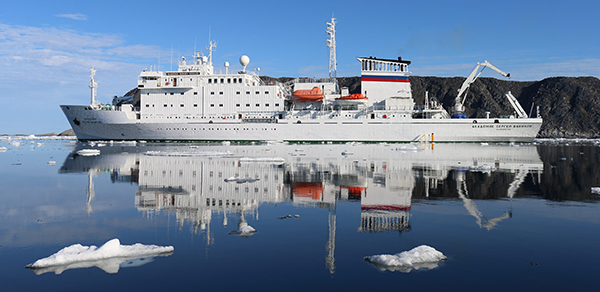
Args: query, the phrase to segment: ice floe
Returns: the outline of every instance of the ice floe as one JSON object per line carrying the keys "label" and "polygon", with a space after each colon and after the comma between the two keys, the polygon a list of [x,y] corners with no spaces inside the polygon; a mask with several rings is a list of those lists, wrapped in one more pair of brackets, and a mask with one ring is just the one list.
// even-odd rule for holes
{"label": "ice floe", "polygon": [[231,235],[239,235],[240,237],[247,238],[251,236],[256,233],[256,230],[251,226],[246,223],[244,223],[240,225],[239,230],[230,231],[228,234]]}
{"label": "ice floe", "polygon": [[56,274],[60,274],[65,270],[77,268],[86,268],[95,266],[103,270],[108,273],[117,273],[120,267],[124,267],[139,266],[141,262],[152,262],[151,258],[157,256],[168,256],[172,254],[175,249],[171,246],[144,245],[139,243],[132,245],[121,245],[119,239],[114,239],[110,240],[100,247],[93,246],[83,246],[80,244],[75,244],[64,248],[50,256],[36,261],[32,264],[27,265],[26,268],[32,269],[37,275],[52,271]]}
{"label": "ice floe", "polygon": [[417,270],[422,269],[433,269],[438,267],[438,263],[448,258],[442,253],[438,251],[434,248],[426,245],[421,245],[410,250],[391,255],[387,254],[368,256],[363,259],[375,267],[383,271],[387,270],[408,273],[413,269]]}
{"label": "ice floe", "polygon": [[100,155],[100,150],[94,149],[84,149],[77,151],[77,154],[83,156],[95,156]]}

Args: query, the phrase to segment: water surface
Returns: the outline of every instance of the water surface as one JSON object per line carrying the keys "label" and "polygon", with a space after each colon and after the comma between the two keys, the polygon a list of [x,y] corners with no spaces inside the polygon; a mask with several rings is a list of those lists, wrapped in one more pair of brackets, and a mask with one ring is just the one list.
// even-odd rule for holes
{"label": "water surface", "polygon": [[[270,291],[342,290],[507,291],[572,291],[591,290],[599,286],[600,232],[599,197],[591,188],[600,186],[600,148],[594,143],[572,145],[558,144],[357,144],[309,145],[266,143],[257,145],[108,142],[81,143],[68,139],[55,140],[5,136],[0,143],[7,150],[0,153],[0,246],[0,291],[19,291],[37,289],[46,291],[173,290],[229,291],[239,289]],[[24,266],[73,244],[100,246],[116,237],[126,246],[138,243],[175,247],[172,255],[124,261],[117,272],[108,272],[96,266],[37,274]],[[398,271],[378,268],[364,261],[364,256],[399,253],[421,245],[430,245],[448,257],[435,267]],[[100,156],[77,155],[80,149],[100,149]],[[250,235],[239,232],[246,225],[258,230]]]}

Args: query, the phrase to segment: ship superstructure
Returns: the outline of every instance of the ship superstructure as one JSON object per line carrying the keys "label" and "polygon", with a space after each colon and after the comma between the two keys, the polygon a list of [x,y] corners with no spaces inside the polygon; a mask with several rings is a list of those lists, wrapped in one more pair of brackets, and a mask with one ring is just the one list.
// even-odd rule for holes
{"label": "ship superstructure", "polygon": [[[350,94],[347,88],[339,88],[336,79],[335,18],[328,25],[330,56],[330,77],[322,79],[301,78],[285,83],[273,81],[263,82],[256,70],[249,72],[245,70],[250,61],[248,56],[240,56],[241,71],[229,70],[229,63],[225,62],[225,73],[215,73],[212,56],[216,44],[212,41],[208,47],[208,57],[197,51],[192,61],[182,58],[176,71],[160,71],[150,68],[140,73],[137,86],[138,92],[135,96],[115,98],[112,104],[99,104],[94,97],[97,83],[94,79],[95,69],[91,69],[90,85],[92,96],[90,105],[60,105],[79,140],[191,140],[210,141],[229,140],[250,141],[273,140],[298,141],[392,141],[397,142],[420,141],[448,142],[461,141],[532,141],[543,123],[540,117],[530,118],[517,109],[518,117],[500,118],[465,118],[452,118],[441,105],[427,98],[424,106],[416,106],[412,96],[408,66],[412,62],[401,59],[381,59],[373,57],[357,57],[361,67],[361,93]],[[511,104],[519,104],[512,94]]]}

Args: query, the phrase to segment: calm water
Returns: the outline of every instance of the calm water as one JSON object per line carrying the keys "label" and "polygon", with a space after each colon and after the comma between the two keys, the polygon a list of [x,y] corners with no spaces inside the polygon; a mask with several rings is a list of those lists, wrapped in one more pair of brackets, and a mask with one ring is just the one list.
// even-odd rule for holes
{"label": "calm water", "polygon": [[[229,291],[243,289],[247,291],[398,291],[591,291],[600,286],[600,220],[599,195],[592,192],[592,187],[600,187],[600,147],[593,142],[586,145],[429,144],[353,145],[256,145],[117,143],[77,143],[72,140],[42,140],[14,138],[0,138],[0,181],[0,291],[141,291]],[[117,273],[109,273],[98,267],[68,269],[59,274],[50,271],[39,275],[25,266],[75,243],[98,246],[116,237],[125,245],[140,243],[175,247],[172,255],[122,263]],[[448,257],[435,268],[404,271],[381,270],[364,261],[364,256],[399,253],[426,244],[444,253]],[[100,156],[80,156],[75,151],[89,148],[100,149]],[[258,231],[249,237],[241,237],[237,231],[248,224]]]}

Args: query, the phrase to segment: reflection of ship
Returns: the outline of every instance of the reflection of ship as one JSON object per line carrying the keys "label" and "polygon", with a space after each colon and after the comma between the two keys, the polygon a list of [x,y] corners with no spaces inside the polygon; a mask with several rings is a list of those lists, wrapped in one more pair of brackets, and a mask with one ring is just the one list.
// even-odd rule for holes
{"label": "reflection of ship", "polygon": [[[515,147],[508,145],[450,144],[406,144],[343,144],[301,145],[274,143],[259,145],[208,144],[202,145],[141,143],[136,145],[120,144],[103,148],[100,156],[87,157],[79,156],[74,151],[66,160],[60,172],[87,172],[93,174],[109,171],[113,182],[124,181],[139,184],[135,200],[137,209],[149,215],[165,210],[176,214],[177,221],[181,226],[188,224],[194,233],[203,232],[208,243],[212,245],[211,226],[213,219],[222,217],[222,225],[228,225],[228,216],[237,216],[242,226],[245,214],[258,218],[258,209],[261,203],[289,202],[299,206],[328,209],[329,236],[326,247],[328,253],[326,261],[329,270],[333,273],[335,269],[334,257],[337,214],[336,207],[339,201],[360,201],[361,220],[357,230],[368,232],[404,231],[412,229],[409,223],[411,206],[416,186],[424,183],[426,196],[442,182],[454,177],[458,185],[462,186],[460,177],[469,176],[483,172],[500,173],[515,181],[507,187],[508,197],[512,197],[525,177],[531,173],[541,173],[543,166],[534,145]],[[485,220],[465,191],[460,194],[469,213],[476,217],[480,226],[490,229],[500,220]]]}

